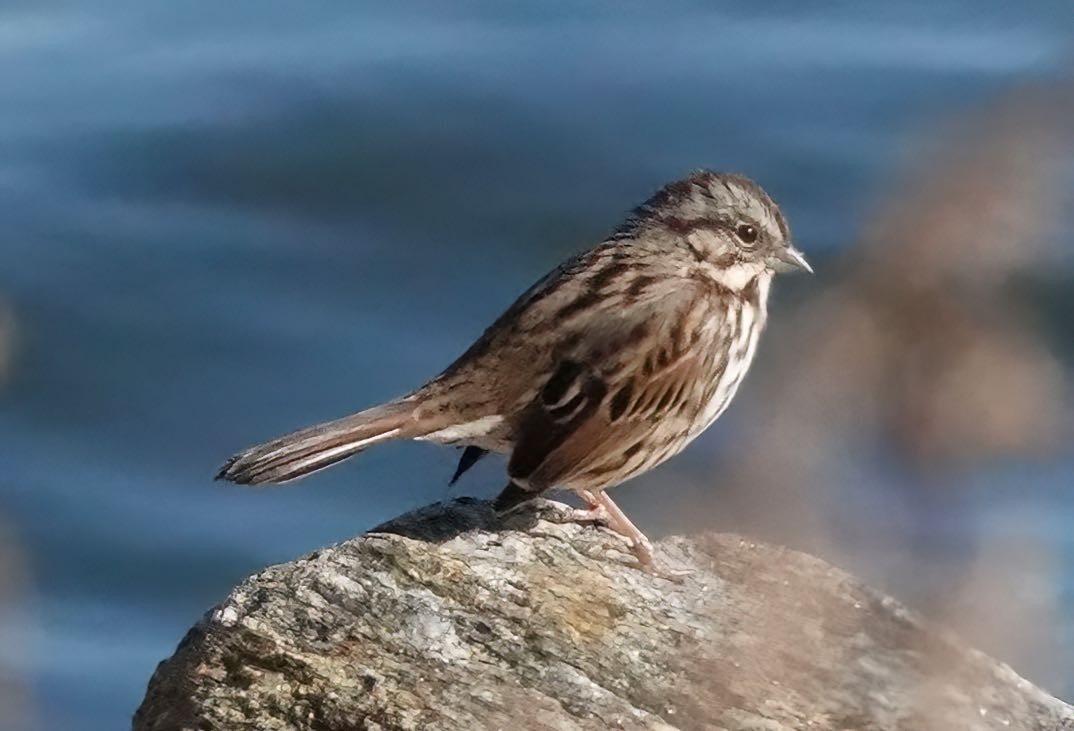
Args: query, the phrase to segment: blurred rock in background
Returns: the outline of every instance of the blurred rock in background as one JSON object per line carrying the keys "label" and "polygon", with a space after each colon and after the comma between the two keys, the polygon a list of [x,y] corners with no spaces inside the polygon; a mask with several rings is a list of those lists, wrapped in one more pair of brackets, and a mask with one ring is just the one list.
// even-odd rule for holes
{"label": "blurred rock in background", "polygon": [[[1063,276],[1060,242],[1069,247],[1070,158],[1063,159],[1074,140],[1070,85],[1018,90],[951,123],[915,151],[904,175],[852,245],[835,260],[818,263],[815,279],[795,285],[771,323],[757,372],[732,410],[734,422],[721,461],[710,469],[710,486],[696,486],[714,514],[766,527],[766,538],[789,543],[865,573],[985,647],[1025,669],[1056,653],[1037,652],[1055,641],[1058,570],[1048,572],[1057,559],[1033,544],[1034,526],[1001,532],[981,530],[969,513],[937,530],[928,526],[958,511],[958,486],[970,491],[1008,478],[1015,483],[1044,458],[1069,453],[1071,398],[1058,352],[1063,345],[1047,335],[1033,293],[1034,283]],[[887,511],[866,536],[855,534],[854,513]],[[1025,587],[1024,576],[1056,576],[1048,586]],[[886,498],[853,486],[888,483]],[[1035,668],[1038,678],[1060,678],[1057,668]],[[1025,601],[1005,601],[1016,593]]]}
{"label": "blurred rock in background", "polygon": [[[26,642],[25,624],[20,616],[21,604],[27,579],[25,558],[20,545],[0,512],[0,728],[7,729],[28,728],[30,713],[28,694],[17,667]],[[12,309],[0,298],[0,390],[6,384],[10,376],[14,358],[15,320]]]}
{"label": "blurred rock in background", "polygon": [[[844,292],[852,298],[849,306],[864,311],[880,333],[874,353],[873,385],[880,398],[879,424],[897,444],[901,459],[928,471],[995,458],[1039,456],[1064,443],[1061,427],[1066,401],[1062,373],[1024,300],[1011,292],[1011,281],[1020,275],[1040,273],[1057,262],[1054,248],[1069,190],[1064,188],[1062,155],[1073,140],[1070,88],[1016,92],[949,129],[926,148],[889,205],[878,214],[847,264]],[[800,317],[833,317],[831,312],[812,312],[807,308]]]}
{"label": "blurred rock in background", "polygon": [[1073,140],[1068,94],[1019,91],[953,126],[923,150],[889,203],[873,217],[856,246],[820,274],[826,285],[812,289],[822,295],[797,306],[791,316],[775,319],[768,342],[781,353],[765,360],[775,367],[762,377],[766,398],[749,402],[767,409],[759,418],[787,434],[788,445],[810,439],[810,459],[837,453],[868,431],[895,448],[897,461],[925,472],[972,466],[980,460],[1037,457],[1065,443],[1062,424],[1068,401],[1062,371],[1026,302],[1010,287],[1016,276],[1042,273],[1057,262],[1054,248],[1066,198],[1060,154]]}

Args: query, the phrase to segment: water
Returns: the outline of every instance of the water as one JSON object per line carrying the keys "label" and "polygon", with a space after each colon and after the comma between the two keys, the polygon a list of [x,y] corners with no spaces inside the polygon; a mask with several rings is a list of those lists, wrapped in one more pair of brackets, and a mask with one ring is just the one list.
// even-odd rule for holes
{"label": "water", "polygon": [[[20,323],[16,369],[0,400],[0,518],[27,554],[30,594],[7,623],[0,661],[29,682],[35,728],[110,729],[127,725],[152,670],[200,614],[244,576],[446,495],[454,454],[424,445],[389,445],[297,489],[254,494],[211,483],[212,471],[228,453],[253,441],[401,393],[454,357],[517,293],[567,253],[595,240],[659,183],[698,166],[747,171],[783,202],[802,246],[817,259],[847,244],[916,132],[1013,84],[1054,77],[1065,69],[1074,20],[1064,3],[903,3],[882,8],[841,2],[816,11],[790,1],[751,11],[691,3],[414,4],[407,8],[252,2],[174,4],[111,0],[95,3],[7,2],[0,10],[0,287]],[[487,495],[499,487],[498,464],[480,467],[460,491]],[[1074,522],[1074,504],[1060,492],[1047,509],[1058,537]]]}

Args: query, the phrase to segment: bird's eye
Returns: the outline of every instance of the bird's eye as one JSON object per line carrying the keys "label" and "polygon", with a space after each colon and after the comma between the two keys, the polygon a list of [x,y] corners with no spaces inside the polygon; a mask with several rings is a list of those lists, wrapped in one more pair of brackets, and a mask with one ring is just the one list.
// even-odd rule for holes
{"label": "bird's eye", "polygon": [[748,224],[740,224],[736,230],[737,237],[744,243],[749,244],[755,243],[758,237],[758,231],[755,226]]}

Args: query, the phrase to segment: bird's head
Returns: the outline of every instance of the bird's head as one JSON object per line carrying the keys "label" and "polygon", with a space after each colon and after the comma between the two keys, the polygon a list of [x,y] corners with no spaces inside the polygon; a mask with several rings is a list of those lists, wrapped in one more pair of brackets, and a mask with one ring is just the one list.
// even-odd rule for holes
{"label": "bird's head", "polygon": [[812,271],[803,254],[793,245],[785,218],[779,208],[759,185],[741,175],[700,170],[681,180],[668,184],[635,210],[631,219],[633,226],[662,228],[681,237],[681,242],[698,261],[712,268],[732,288],[740,280],[747,281],[760,272]]}

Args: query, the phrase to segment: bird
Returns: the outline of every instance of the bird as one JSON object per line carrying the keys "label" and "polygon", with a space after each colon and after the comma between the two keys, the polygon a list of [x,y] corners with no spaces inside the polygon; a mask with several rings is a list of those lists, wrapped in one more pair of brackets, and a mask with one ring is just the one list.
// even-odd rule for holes
{"label": "bird", "polygon": [[699,170],[664,186],[636,208],[603,241],[563,262],[520,295],[462,355],[424,385],[396,399],[259,444],[232,455],[219,470],[217,478],[248,486],[284,483],[315,473],[382,442],[409,438],[465,448],[453,481],[488,452],[506,455],[508,482],[492,505],[503,514],[554,489],[573,491],[587,505],[575,517],[600,522],[625,537],[642,568],[655,567],[651,542],[609,497],[608,489],[650,470],[679,453],[726,410],[751,365],[766,321],[770,287],[775,273],[812,270],[802,252],[793,245],[785,215],[760,185],[740,174]]}

